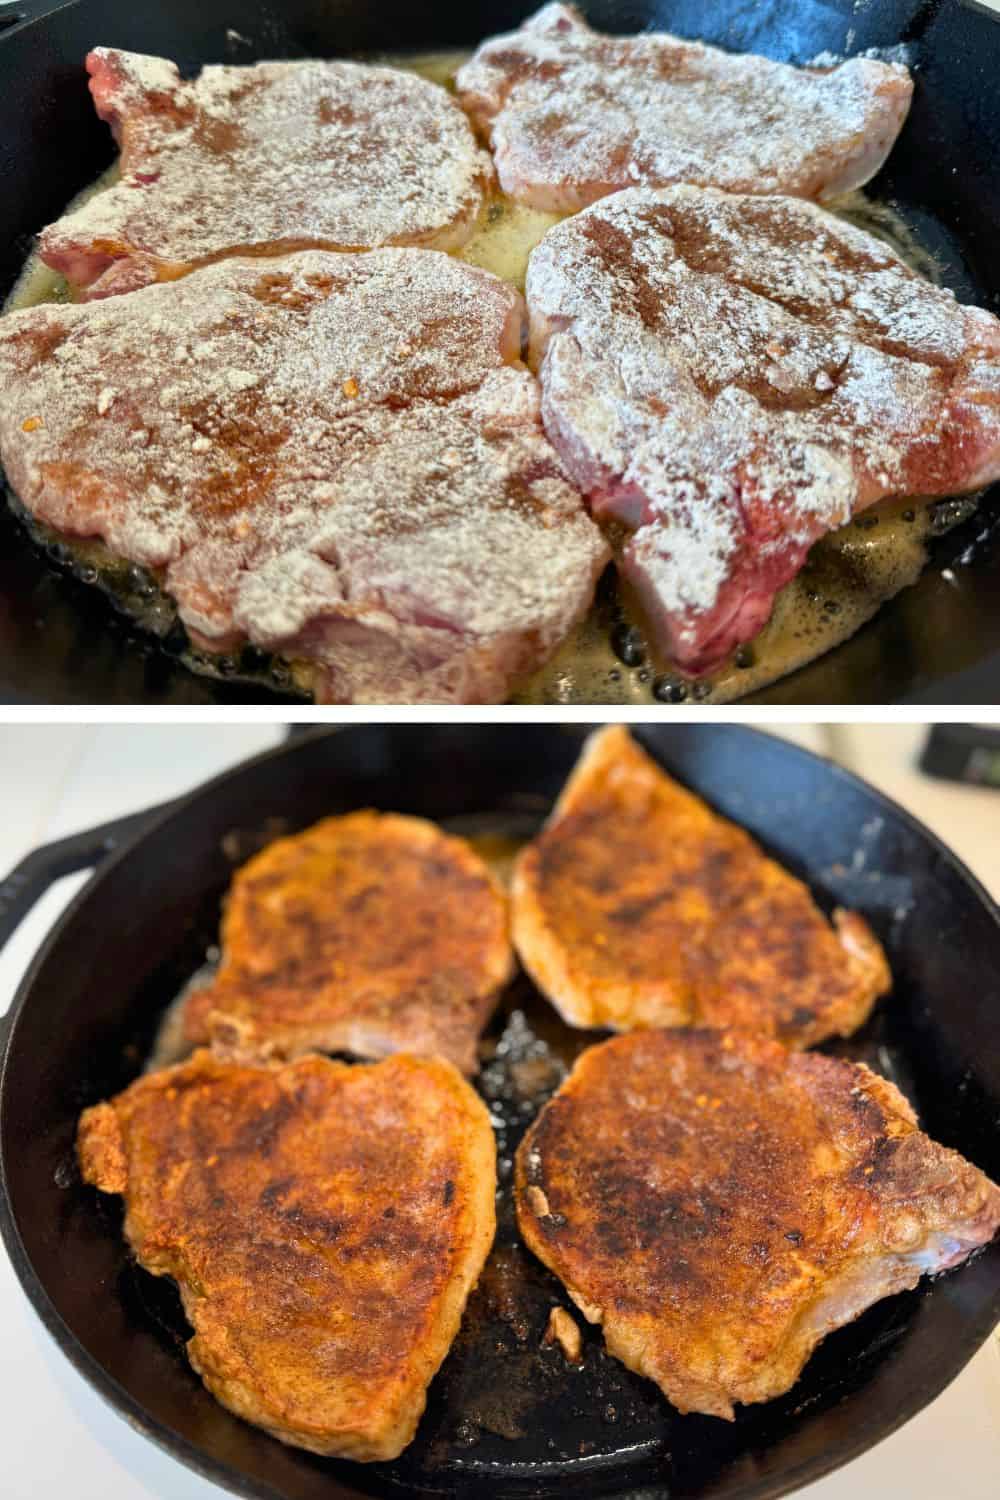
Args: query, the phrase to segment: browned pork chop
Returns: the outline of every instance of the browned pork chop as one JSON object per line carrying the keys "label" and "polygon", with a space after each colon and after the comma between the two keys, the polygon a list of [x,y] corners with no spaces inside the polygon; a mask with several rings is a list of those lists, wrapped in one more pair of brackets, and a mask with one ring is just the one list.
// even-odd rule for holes
{"label": "browned pork chop", "polygon": [[175,64],[164,59],[97,47],[85,59],[97,113],[110,123],[121,148],[121,181],[42,231],[41,259],[94,296],[108,295],[179,274],[224,255],[249,251],[269,254],[308,247],[360,249],[391,244],[421,244],[450,250],[464,243],[474,229],[492,171],[464,116],[442,88],[405,71],[345,62],[305,61],[205,68],[196,81],[182,83]]}
{"label": "browned pork chop", "polygon": [[857,57],[832,68],[801,69],[753,55],[736,55],[660,33],[618,38],[594,32],[572,7],[551,3],[515,32],[488,40],[456,75],[460,100],[491,143],[501,185],[509,195],[536,208],[571,213],[616,190],[638,184],[656,186],[686,181],[739,191],[827,198],[866,183],[885,161],[906,116],[913,87],[905,67]]}
{"label": "browned pork chop", "polygon": [[763,627],[777,591],[799,571],[814,540],[882,497],[947,495],[978,489],[1000,476],[1000,320],[920,278],[880,240],[801,200],[775,196],[742,196],[685,186],[622,192],[550,230],[530,258],[527,281],[533,363],[541,365],[545,430],[598,516],[613,516],[635,530],[622,559],[662,653],[692,674],[710,670]]}
{"label": "browned pork chop", "polygon": [[821,1339],[881,1298],[916,1285],[922,1275],[952,1268],[993,1237],[1000,1223],[1000,1190],[966,1160],[920,1133],[911,1107],[895,1087],[863,1066],[815,1054],[790,1054],[774,1042],[735,1033],[685,1030],[636,1033],[589,1049],[523,1139],[515,1166],[518,1219],[525,1242],[560,1279],[589,1321],[602,1324],[609,1353],[658,1384],[676,1408],[732,1419],[734,1404],[766,1401],[789,1390]]}
{"label": "browned pork chop", "polygon": [[211,1393],[233,1412],[284,1442],[318,1453],[368,1461],[394,1458],[411,1441],[424,1408],[427,1388],[457,1333],[468,1294],[478,1279],[494,1236],[495,1147],[487,1110],[474,1092],[445,1061],[397,1057],[376,1065],[353,1067],[312,1056],[284,1066],[237,1066],[200,1052],[181,1066],[146,1075],[112,1100],[82,1113],[77,1147],[85,1181],[125,1198],[125,1235],[139,1262],[151,1273],[175,1278],[193,1334],[186,1352]]}
{"label": "browned pork chop", "polygon": [[39,522],[70,538],[100,538],[115,556],[149,569],[174,600],[191,639],[206,651],[232,651],[247,641],[305,664],[316,699],[328,702],[502,702],[514,678],[537,667],[585,611],[608,551],[541,430],[537,383],[518,360],[524,304],[513,290],[494,276],[431,250],[387,249],[354,256],[312,251],[267,261],[227,260],[175,282],[81,306],[45,304],[0,321],[0,456],[19,499]]}
{"label": "browned pork chop", "polygon": [[689,1025],[737,1027],[774,1036],[791,1046],[806,1047],[833,1035],[848,1035],[863,1023],[892,982],[884,952],[862,916],[838,909],[831,924],[816,906],[807,887],[765,854],[744,830],[722,818],[663,772],[620,725],[592,735],[545,828],[519,855],[512,889],[512,924],[516,950],[538,986],[571,1025],[626,1030],[639,1027]]}
{"label": "browned pork chop", "polygon": [[344,1051],[370,1058],[401,1051],[445,1057],[465,1073],[475,1071],[477,1039],[513,969],[505,894],[470,846],[423,819],[365,810],[325,820],[291,837],[276,840],[236,872],[228,895],[222,926],[222,959],[215,980],[193,992],[184,1007],[184,1032],[189,1043],[232,1038],[240,1049],[270,1051],[289,1057],[311,1050]]}

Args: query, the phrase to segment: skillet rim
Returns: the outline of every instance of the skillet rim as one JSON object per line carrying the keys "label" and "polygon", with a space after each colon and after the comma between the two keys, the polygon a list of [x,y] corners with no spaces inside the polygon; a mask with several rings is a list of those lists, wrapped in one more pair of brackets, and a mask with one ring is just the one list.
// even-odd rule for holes
{"label": "skillet rim", "polygon": [[[33,990],[37,976],[99,882],[136,851],[144,840],[165,828],[173,817],[183,815],[203,795],[213,793],[251,768],[280,758],[336,734],[373,728],[392,731],[410,724],[370,720],[337,726],[315,725],[306,733],[236,763],[173,800],[105,857],[53,924],[30,961],[7,1011],[0,1018],[0,1234],[22,1289],[52,1340],[81,1376],[128,1425],[203,1478],[249,1500],[288,1500],[284,1493],[213,1458],[156,1417],[107,1371],[64,1321],[35,1267],[20,1235],[9,1191],[3,1126],[7,1078],[17,1025]],[[782,1475],[763,1478],[739,1489],[741,1500],[776,1500],[847,1465],[901,1428],[942,1393],[971,1361],[1000,1320],[1000,1277],[995,1290],[972,1320],[959,1357],[936,1362],[887,1419],[883,1414],[859,1422],[845,1441],[799,1462]],[[612,718],[592,721],[539,721],[537,728],[554,733],[570,727],[582,739],[604,725],[622,722],[656,758],[656,749],[640,738],[645,729],[693,728],[747,739],[752,746],[765,742],[780,753],[819,764],[833,779],[859,791],[930,847],[947,865],[992,921],[1000,947],[1000,905],[968,867],[936,833],[885,793],[827,757],[769,733],[766,728],[738,723],[691,720],[680,723]],[[467,721],[463,724],[424,720],[422,728],[519,730],[518,722]],[[331,1496],[352,1500],[373,1493],[356,1489],[339,1476],[331,1476]],[[641,1485],[643,1500],[669,1496],[654,1483]],[[622,1491],[605,1490],[609,1498],[632,1488],[626,1481]]]}

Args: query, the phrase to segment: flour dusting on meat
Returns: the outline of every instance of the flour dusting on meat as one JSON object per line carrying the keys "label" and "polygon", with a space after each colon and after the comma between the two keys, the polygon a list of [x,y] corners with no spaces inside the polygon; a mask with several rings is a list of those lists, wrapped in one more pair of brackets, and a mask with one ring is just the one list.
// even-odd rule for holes
{"label": "flour dusting on meat", "polygon": [[613,516],[636,531],[623,559],[665,652],[689,671],[707,671],[764,626],[777,591],[799,570],[813,541],[884,496],[953,494],[978,488],[1000,474],[1000,322],[918,277],[884,243],[798,199],[682,188],[627,190],[551,230],[530,259],[526,289],[531,318],[531,359],[541,370],[545,429],[598,516]]}
{"label": "flour dusting on meat", "polygon": [[632,186],[691,182],[734,190],[828,197],[854,189],[870,179],[884,161],[905,119],[913,88],[906,68],[865,58],[852,59],[832,69],[801,69],[749,54],[737,55],[661,33],[611,37],[591,30],[572,7],[550,3],[515,32],[486,41],[456,75],[460,100],[480,129],[489,134],[503,190],[534,208],[573,212],[608,193]]}
{"label": "flour dusting on meat", "polygon": [[493,170],[460,110],[443,89],[406,71],[347,62],[262,63],[248,67],[207,67],[194,82],[182,82],[173,62],[98,47],[86,58],[95,104],[122,146],[122,181],[42,231],[41,257],[78,286],[98,282],[91,296],[127,291],[161,276],[238,250],[359,249],[390,244],[427,244],[454,250],[472,234]]}
{"label": "flour dusting on meat", "polygon": [[34,517],[63,534],[101,537],[117,555],[158,572],[196,646],[225,652],[245,641],[315,662],[320,701],[503,701],[512,679],[538,665],[586,609],[608,552],[541,430],[537,384],[517,359],[524,306],[514,291],[489,274],[430,251],[388,249],[354,257],[311,251],[265,262],[231,259],[176,282],[80,306],[42,305],[0,323],[0,452],[14,488]]}

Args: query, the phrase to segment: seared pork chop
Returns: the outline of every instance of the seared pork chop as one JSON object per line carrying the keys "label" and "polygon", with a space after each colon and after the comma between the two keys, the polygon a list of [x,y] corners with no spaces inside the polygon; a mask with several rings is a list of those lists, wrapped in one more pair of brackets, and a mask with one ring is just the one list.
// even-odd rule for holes
{"label": "seared pork chop", "polygon": [[541,431],[537,382],[518,361],[524,304],[500,279],[435,251],[388,249],[355,256],[312,251],[270,260],[228,260],[175,282],[82,306],[44,304],[0,321],[0,455],[14,490],[37,521],[65,537],[101,539],[115,557],[145,567],[173,598],[192,642],[205,651],[232,652],[246,642],[285,654],[319,702],[502,702],[514,677],[535,669],[584,613],[608,551]]}
{"label": "seared pork chop", "polygon": [[476,1068],[476,1040],[514,966],[507,930],[507,899],[495,879],[468,844],[421,819],[369,810],[326,819],[294,836],[275,841],[235,873],[222,922],[222,960],[214,982],[192,993],[184,1007],[184,1032],[189,1044],[215,1040],[246,1050],[269,1050],[288,1057],[312,1050],[349,1052],[364,1058],[400,1051],[442,1056],[468,1074]]}
{"label": "seared pork chop", "polygon": [[613,516],[636,531],[624,550],[624,571],[637,591],[659,649],[690,674],[708,671],[764,626],[777,591],[799,571],[814,540],[882,497],[947,495],[974,490],[1000,476],[1000,320],[920,278],[881,241],[803,201],[781,197],[737,196],[687,186],[624,192],[553,228],[531,255],[527,278],[533,363],[541,368],[545,430],[598,516]]}
{"label": "seared pork chop", "polygon": [[800,1048],[857,1029],[892,980],[881,946],[860,914],[836,910],[832,927],[814,903],[807,887],[762,852],[746,832],[724,819],[665,774],[620,725],[591,736],[544,829],[519,855],[512,891],[512,932],[519,956],[538,986],[571,1025],[618,1029],[686,1025],[746,1028]]}
{"label": "seared pork chop", "polygon": [[446,1061],[402,1057],[356,1068],[312,1056],[284,1066],[238,1067],[201,1052],[179,1067],[144,1076],[116,1098],[83,1112],[77,1147],[85,1181],[125,1198],[125,1235],[141,1266],[176,1280],[194,1335],[186,1348],[193,1367],[219,1402],[282,1441],[322,1454],[368,1461],[394,1458],[411,1441],[424,1408],[427,1388],[457,1333],[468,1294],[482,1271],[494,1234],[495,1148],[486,1107]]}
{"label": "seared pork chop", "polygon": [[801,69],[753,55],[735,55],[658,32],[623,38],[596,33],[569,5],[545,6],[516,32],[488,40],[456,75],[460,101],[491,144],[501,185],[507,194],[536,208],[573,213],[609,193],[638,184],[656,186],[686,181],[743,192],[786,193],[810,198],[835,196],[866,183],[884,162],[906,118],[913,86],[905,67],[857,57],[834,67]]}
{"label": "seared pork chop", "polygon": [[589,1322],[602,1324],[609,1353],[657,1383],[675,1408],[732,1419],[734,1404],[766,1401],[789,1390],[821,1338],[884,1297],[916,1285],[922,1275],[952,1268],[993,1237],[1000,1223],[1000,1189],[955,1152],[938,1145],[918,1130],[912,1108],[894,1086],[864,1066],[815,1054],[792,1054],[764,1038],[700,1030],[648,1031],[588,1049],[524,1138],[515,1163],[518,1218],[523,1240],[560,1279]]}
{"label": "seared pork chop", "polygon": [[270,254],[309,247],[355,250],[399,243],[455,249],[471,236],[493,171],[460,110],[443,89],[408,72],[347,62],[305,61],[205,68],[196,80],[182,83],[176,65],[164,59],[97,47],[85,59],[94,103],[121,147],[121,181],[42,231],[40,258],[95,297],[126,291],[235,253]]}

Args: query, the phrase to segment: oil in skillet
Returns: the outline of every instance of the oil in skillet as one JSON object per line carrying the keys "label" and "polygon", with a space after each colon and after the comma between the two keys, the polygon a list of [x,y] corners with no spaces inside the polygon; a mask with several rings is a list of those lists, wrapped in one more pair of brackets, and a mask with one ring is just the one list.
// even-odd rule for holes
{"label": "oil in skillet", "polygon": [[[768,686],[848,640],[887,600],[917,581],[928,560],[928,542],[973,514],[978,499],[970,497],[957,501],[892,500],[875,506],[813,546],[805,569],[778,596],[770,622],[752,644],[708,678],[692,683],[656,655],[645,638],[641,614],[611,567],[602,580],[594,607],[544,666],[517,687],[512,700],[521,703],[667,704],[688,701],[727,704]],[[191,651],[177,626],[172,603],[142,571],[110,564],[102,545],[84,543],[77,549],[56,548],[59,558],[88,582],[99,582],[119,608],[157,635],[196,672],[261,682],[284,691],[309,689],[309,680],[298,665],[248,649],[241,658],[216,659]],[[484,208],[478,228],[457,257],[499,275],[522,291],[530,251],[562,216],[530,209],[497,193]],[[827,207],[889,243],[908,264],[933,282],[940,279],[937,265],[891,208],[855,192]],[[68,299],[66,282],[32,256],[7,306],[8,310]],[[448,88],[468,52],[381,56],[374,60],[410,69]],[[74,200],[74,207],[118,179],[114,166]]]}

